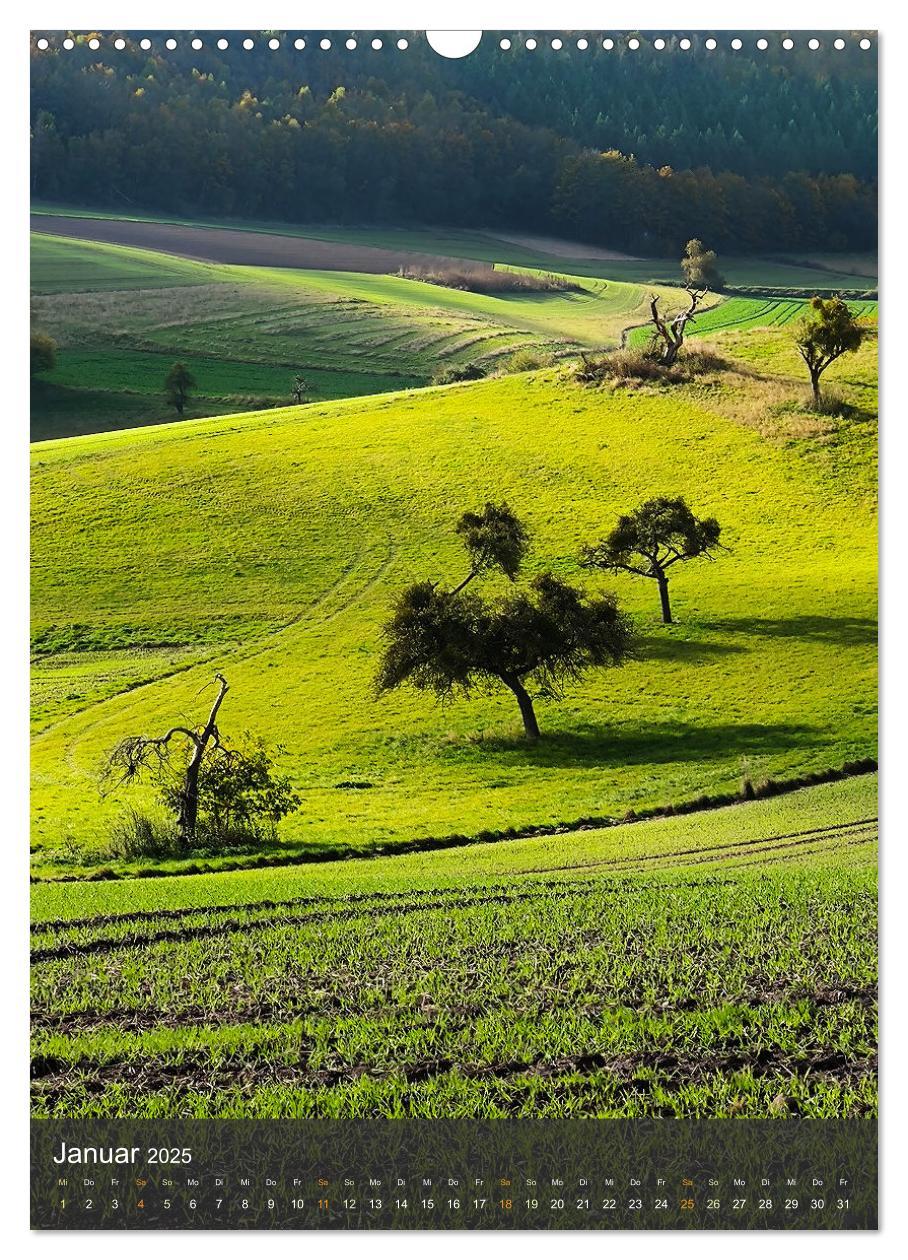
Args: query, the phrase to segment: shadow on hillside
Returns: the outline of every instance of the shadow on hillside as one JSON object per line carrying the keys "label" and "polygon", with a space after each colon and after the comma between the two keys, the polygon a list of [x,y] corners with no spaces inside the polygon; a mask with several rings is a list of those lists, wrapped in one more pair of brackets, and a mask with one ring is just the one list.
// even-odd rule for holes
{"label": "shadow on hillside", "polygon": [[750,650],[746,645],[680,639],[667,634],[638,635],[637,648],[640,659],[674,661],[686,664],[704,663],[710,659],[746,652]]}
{"label": "shadow on hillside", "polygon": [[751,756],[806,747],[820,742],[824,734],[822,729],[800,724],[741,724],[723,723],[707,726],[682,723],[649,726],[633,731],[607,724],[585,726],[570,732],[545,732],[545,717],[542,713],[543,735],[537,744],[530,744],[518,737],[491,737],[483,739],[482,746],[485,751],[520,754],[520,762],[547,767],[611,767],[633,765],[656,765],[699,761],[732,755]]}
{"label": "shadow on hillside", "polygon": [[876,619],[871,617],[833,616],[816,615],[785,618],[764,618],[752,617],[730,618],[709,622],[705,628],[721,632],[755,636],[795,638],[843,646],[873,645],[877,639],[878,628]]}

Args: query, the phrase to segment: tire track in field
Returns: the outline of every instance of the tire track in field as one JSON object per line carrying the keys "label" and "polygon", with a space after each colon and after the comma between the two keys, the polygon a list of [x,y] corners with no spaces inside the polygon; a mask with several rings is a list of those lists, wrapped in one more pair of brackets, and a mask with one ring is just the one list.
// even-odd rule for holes
{"label": "tire track in field", "polygon": [[[308,915],[279,914],[257,919],[233,917],[222,923],[189,925],[144,934],[136,932],[38,948],[31,953],[32,964],[92,953],[107,953],[120,949],[273,928],[281,925],[300,926],[310,922],[344,921],[354,917],[375,917],[494,903],[501,904],[549,896],[576,897],[594,889],[609,888],[598,879],[568,882],[556,880],[537,881],[531,890],[520,890],[509,884],[476,884],[445,889],[408,890],[316,897],[180,909],[139,911],[90,919],[45,921],[31,926],[34,934],[50,934],[122,924],[161,921],[177,922],[195,917],[224,914],[247,915],[253,911],[324,905],[327,909]],[[514,872],[518,876],[609,868],[622,876],[650,863],[659,864],[649,869],[701,866],[725,859],[787,851],[852,837],[855,843],[868,843],[877,837],[868,830],[877,826],[876,817],[826,827],[699,848],[601,860]],[[369,903],[362,908],[334,910],[337,905],[349,906],[351,901]],[[633,891],[626,880],[616,880],[614,890]]]}
{"label": "tire track in field", "polygon": [[[131,687],[94,701],[46,727],[34,738],[36,743],[75,717],[82,717],[106,705],[115,705],[126,696],[136,697],[136,703],[120,709],[119,716],[125,716],[141,703],[141,694],[149,687],[155,686],[176,674],[200,670],[218,661],[227,661],[226,669],[233,663],[245,663],[269,650],[281,636],[309,619],[341,589],[356,570],[363,553],[361,547],[338,577],[316,600],[290,619],[246,646],[234,647],[228,651],[216,650],[186,666],[150,680],[136,687]],[[327,625],[361,601],[370,589],[381,580],[393,564],[397,550],[390,536],[386,534],[384,555],[373,574],[332,612],[316,621],[319,626]],[[75,739],[67,744],[62,761],[74,777],[95,779],[97,771],[83,767],[76,762],[77,752],[95,730],[108,719],[106,713],[87,722]]]}
{"label": "tire track in field", "polygon": [[878,826],[878,817],[874,816],[845,823],[830,824],[825,826],[771,836],[756,837],[746,840],[724,842],[718,845],[705,846],[624,857],[614,857],[544,868],[526,868],[521,874],[539,874],[554,871],[564,871],[594,869],[605,867],[627,867],[642,863],[662,863],[688,857],[696,858],[696,864],[719,860],[724,854],[741,850],[749,852],[770,850],[774,847],[783,848],[789,840],[796,844],[816,842],[848,832],[854,829]]}
{"label": "tire track in field", "polygon": [[111,1086],[124,1086],[143,1094],[164,1090],[181,1094],[280,1087],[321,1090],[354,1084],[362,1079],[418,1084],[451,1075],[474,1081],[516,1080],[522,1078],[551,1078],[607,1072],[613,1086],[633,1089],[689,1086],[718,1075],[726,1076],[746,1072],[756,1077],[783,1076],[793,1080],[814,1077],[843,1084],[858,1081],[877,1073],[877,1055],[852,1059],[842,1051],[823,1047],[812,1053],[796,1055],[771,1047],[754,1052],[738,1048],[685,1057],[666,1051],[644,1051],[616,1055],[592,1050],[554,1059],[504,1060],[487,1063],[463,1062],[445,1057],[384,1066],[362,1063],[313,1070],[305,1059],[296,1065],[267,1065],[254,1058],[213,1065],[205,1055],[189,1055],[173,1064],[115,1062],[93,1067],[88,1073],[67,1065],[36,1080],[32,1090],[34,1101],[54,1108],[74,1089],[98,1096]]}
{"label": "tire track in field", "polygon": [[401,905],[320,912],[307,915],[278,915],[252,921],[242,918],[234,918],[219,924],[201,924],[146,934],[133,933],[118,937],[95,938],[81,943],[69,943],[33,950],[30,959],[32,964],[90,955],[111,953],[117,950],[225,936],[240,932],[267,930],[278,927],[297,927],[327,922],[344,922],[362,918],[389,917],[427,911],[468,909],[483,905],[506,905],[554,897],[578,897],[585,891],[572,884],[560,883],[558,892],[553,889],[508,892],[504,890],[490,893],[484,890],[480,896],[458,896],[430,901],[404,901]]}

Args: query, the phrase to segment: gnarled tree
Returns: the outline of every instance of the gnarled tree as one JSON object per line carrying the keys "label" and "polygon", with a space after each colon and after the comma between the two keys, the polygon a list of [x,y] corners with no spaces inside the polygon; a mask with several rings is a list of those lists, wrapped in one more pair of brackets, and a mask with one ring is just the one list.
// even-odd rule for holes
{"label": "gnarled tree", "polygon": [[525,590],[489,602],[464,589],[466,582],[496,566],[515,580],[527,543],[526,531],[509,509],[487,504],[482,515],[466,514],[458,527],[473,562],[467,579],[448,592],[432,581],[413,584],[400,593],[384,631],[386,644],[375,683],[380,694],[406,683],[443,699],[503,685],[516,697],[527,739],[535,741],[540,733],[531,692],[547,698],[560,699],[568,682],[577,680],[587,668],[621,665],[633,652],[632,626],[611,595],[593,599],[549,573],[538,575]]}
{"label": "gnarled tree", "polygon": [[122,784],[138,779],[144,771],[152,770],[163,774],[169,766],[178,775],[177,786],[170,794],[176,809],[179,840],[183,848],[190,848],[195,841],[199,809],[199,785],[204,763],[222,745],[216,719],[228,689],[228,683],[221,673],[214,675],[218,689],[206,721],[195,727],[174,725],[160,736],[131,736],[122,740],[111,752],[104,776]]}
{"label": "gnarled tree", "polygon": [[719,542],[721,527],[715,518],[697,519],[683,498],[658,497],[647,501],[631,513],[620,517],[615,527],[602,542],[584,549],[581,562],[586,567],[601,569],[615,573],[623,571],[653,579],[658,582],[663,623],[670,624],[672,620],[668,586],[669,582],[668,571],[673,565],[701,557],[714,559],[713,553],[723,545]]}
{"label": "gnarled tree", "polygon": [[651,295],[651,321],[654,327],[654,341],[658,354],[658,360],[664,366],[669,367],[674,365],[683,346],[687,326],[695,317],[698,307],[708,292],[707,288],[697,289],[687,287],[688,303],[686,308],[670,319],[662,316],[658,311],[659,295]]}

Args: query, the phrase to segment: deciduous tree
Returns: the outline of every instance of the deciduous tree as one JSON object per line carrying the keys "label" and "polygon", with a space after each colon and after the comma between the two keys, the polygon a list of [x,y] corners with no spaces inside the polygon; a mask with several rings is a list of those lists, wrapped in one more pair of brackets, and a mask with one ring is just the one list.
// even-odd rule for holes
{"label": "deciduous tree", "polygon": [[695,238],[687,242],[684,256],[681,261],[681,266],[687,285],[692,288],[703,288],[718,291],[724,287],[725,279],[718,267],[718,261],[715,251],[707,249],[699,239]]}
{"label": "deciduous tree", "polygon": [[540,574],[523,590],[489,601],[463,589],[468,581],[496,567],[515,580],[527,545],[527,532],[509,509],[487,504],[482,514],[466,513],[458,527],[472,561],[469,577],[450,592],[429,581],[411,585],[399,594],[384,630],[385,646],[376,681],[379,694],[408,683],[441,699],[504,685],[517,701],[527,739],[535,742],[540,732],[533,701],[534,695],[559,700],[568,682],[576,680],[589,668],[621,665],[633,652],[633,631],[629,621],[611,594],[588,600],[583,593],[550,573]]}
{"label": "deciduous tree", "polygon": [[56,363],[57,344],[48,334],[32,330],[30,338],[30,372],[31,376],[53,369]]}
{"label": "deciduous tree", "polygon": [[173,364],[165,379],[164,386],[168,404],[176,409],[178,416],[182,418],[186,405],[189,400],[191,392],[196,386],[196,380],[183,363],[178,362]]}
{"label": "deciduous tree", "polygon": [[811,300],[809,313],[805,315],[796,327],[795,343],[808,369],[815,405],[820,403],[820,377],[833,362],[844,354],[858,350],[864,336],[864,330],[841,297],[836,296],[827,299],[817,296]]}
{"label": "deciduous tree", "polygon": [[720,544],[721,527],[715,518],[697,519],[683,498],[660,497],[646,501],[631,513],[621,516],[611,533],[598,544],[585,548],[582,557],[584,566],[616,573],[623,571],[654,579],[658,584],[663,622],[669,625],[672,621],[669,593],[669,570],[673,565],[701,557],[712,559]]}

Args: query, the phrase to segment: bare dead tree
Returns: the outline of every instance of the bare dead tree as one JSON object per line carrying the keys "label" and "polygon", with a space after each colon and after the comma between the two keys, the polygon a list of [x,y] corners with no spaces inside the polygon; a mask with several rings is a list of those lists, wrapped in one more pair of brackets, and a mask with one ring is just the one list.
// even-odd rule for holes
{"label": "bare dead tree", "polygon": [[175,793],[180,841],[184,848],[190,848],[195,838],[198,819],[200,774],[206,755],[221,748],[221,743],[217,723],[218,713],[229,687],[222,673],[215,673],[215,680],[218,684],[218,690],[206,722],[195,727],[175,725],[159,737],[131,736],[124,739],[112,750],[104,774],[106,778],[115,778],[118,786],[136,779],[147,769],[162,771],[171,762],[177,747],[189,748],[180,786]]}
{"label": "bare dead tree", "polygon": [[667,319],[660,315],[658,309],[659,295],[651,295],[651,321],[662,344],[659,361],[664,366],[670,367],[675,363],[683,344],[687,326],[695,317],[697,309],[709,290],[686,288],[690,300],[687,308],[671,319]]}

